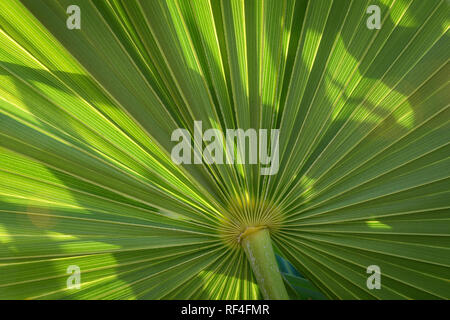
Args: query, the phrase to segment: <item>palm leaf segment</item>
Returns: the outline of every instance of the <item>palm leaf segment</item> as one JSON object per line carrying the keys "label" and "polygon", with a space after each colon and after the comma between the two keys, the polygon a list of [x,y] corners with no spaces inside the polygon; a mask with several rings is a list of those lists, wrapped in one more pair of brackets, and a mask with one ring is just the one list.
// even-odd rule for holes
{"label": "palm leaf segment", "polygon": [[[136,1],[13,0],[0,2],[0,298],[159,299],[163,298],[254,299],[262,297],[246,257],[236,239],[249,226],[267,227],[277,251],[329,298],[356,299],[450,298],[448,281],[449,253],[449,171],[448,1],[375,0],[381,11],[382,29],[368,30],[366,8],[375,2],[362,0],[274,1]],[[193,120],[202,121],[205,128],[280,128],[280,170],[275,176],[259,176],[259,165],[176,165],[170,160],[171,134],[177,127],[193,131]],[[366,285],[368,265],[378,265],[382,273],[382,289],[370,291]],[[81,9],[81,30],[66,29],[67,7],[76,3]],[[72,264],[80,267],[82,284],[80,290],[66,289],[67,269]],[[284,274],[291,288],[304,285],[303,277]]]}

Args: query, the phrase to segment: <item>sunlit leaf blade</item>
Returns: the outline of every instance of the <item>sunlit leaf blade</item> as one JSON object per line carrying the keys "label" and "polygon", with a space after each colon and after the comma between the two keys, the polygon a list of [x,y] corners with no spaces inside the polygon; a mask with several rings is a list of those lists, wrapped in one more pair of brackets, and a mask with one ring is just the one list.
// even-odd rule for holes
{"label": "sunlit leaf blade", "polygon": [[[0,299],[258,299],[262,297],[245,254],[236,238],[247,226],[268,226],[280,260],[281,272],[292,298],[310,299],[449,299],[450,235],[450,120],[448,0],[297,0],[170,0],[166,1],[128,0],[0,0]],[[194,133],[194,121],[202,121],[203,129],[280,129],[280,165],[276,175],[260,175],[261,164],[175,164],[171,158],[171,133],[179,127]],[[366,8],[377,4],[381,10],[381,29],[368,29]],[[78,5],[81,11],[81,29],[67,29],[68,5]],[[367,288],[367,267],[373,265],[381,269],[381,290]],[[81,289],[68,289],[69,266],[78,266],[81,271]]]}

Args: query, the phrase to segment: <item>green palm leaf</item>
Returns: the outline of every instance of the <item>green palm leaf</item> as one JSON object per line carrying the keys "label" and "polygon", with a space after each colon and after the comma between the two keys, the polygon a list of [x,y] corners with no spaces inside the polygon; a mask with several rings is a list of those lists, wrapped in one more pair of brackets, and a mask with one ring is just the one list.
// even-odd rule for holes
{"label": "green palm leaf", "polygon": [[[267,227],[279,258],[281,273],[292,298],[375,299],[449,299],[450,231],[449,151],[448,2],[443,0],[420,1],[278,0],[174,0],[166,1],[13,0],[0,2],[0,278],[0,299],[262,299],[259,285],[237,237],[249,227]],[[204,128],[280,129],[280,165],[276,175],[260,175],[261,165],[175,164],[171,158],[171,133],[179,127],[194,132],[194,121],[202,121]],[[81,8],[81,30],[66,28],[67,6],[75,4]],[[381,29],[368,29],[366,8],[376,3],[381,9]],[[381,267],[381,290],[369,290],[366,284],[370,264]],[[81,269],[81,289],[67,288],[67,268],[73,264]]]}

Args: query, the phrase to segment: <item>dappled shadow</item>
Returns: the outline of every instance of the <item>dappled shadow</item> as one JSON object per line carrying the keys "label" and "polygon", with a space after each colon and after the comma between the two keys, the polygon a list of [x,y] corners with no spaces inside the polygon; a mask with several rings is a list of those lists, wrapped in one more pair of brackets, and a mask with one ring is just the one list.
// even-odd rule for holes
{"label": "dappled shadow", "polygon": [[[307,119],[307,107],[315,108],[316,96],[322,99],[322,105],[329,108],[331,113],[335,100],[330,99],[327,85],[321,85],[322,81],[337,88],[343,95],[345,103],[331,121],[327,122],[327,126],[316,132],[318,139],[315,147],[310,149],[304,164],[288,184],[280,186],[281,175],[270,180],[268,196],[276,198],[285,195],[296,185],[298,193],[302,191],[301,185],[304,175],[338,132],[344,125],[355,126],[354,135],[361,135],[367,129],[354,120],[348,121],[356,106],[362,106],[374,119],[373,123],[383,121],[377,130],[396,126],[399,137],[410,129],[403,125],[394,117],[390,116],[391,110],[379,107],[376,101],[365,100],[366,90],[357,95],[346,96],[346,83],[339,83],[325,67],[325,62],[328,57],[330,40],[338,36],[342,39],[345,49],[356,61],[360,61],[365,46],[355,44],[359,39],[358,35],[354,36],[353,32],[346,32],[338,34],[340,22],[348,9],[349,1],[335,1],[331,9],[329,19],[334,23],[327,25],[322,42],[318,50],[317,64],[313,64],[312,74],[324,74],[324,78],[317,77],[308,82],[300,108],[294,122],[294,129],[299,129]],[[411,108],[414,115],[414,126],[424,120],[411,97],[411,93],[417,88],[416,84],[405,82],[398,86],[399,78],[392,76],[385,77],[385,72],[394,59],[393,48],[398,48],[397,54],[407,45],[417,31],[417,25],[406,26],[400,25],[395,26],[390,16],[386,16],[381,29],[395,29],[394,37],[390,38],[385,47],[376,58],[376,62],[370,65],[371,59],[363,59],[356,70],[366,78],[378,80],[390,89],[405,97]],[[206,57],[212,55],[211,50],[202,39],[202,34],[192,16],[185,11],[186,23],[194,38],[194,44],[205,79],[192,70],[191,78],[205,80],[208,85],[218,117],[222,128],[238,128],[236,116],[232,111],[239,107],[234,104],[230,70],[224,37],[220,36],[218,40],[222,52],[225,71],[224,83],[228,90],[226,94],[227,101],[222,101],[221,94],[213,84],[212,74],[222,74],[221,67]],[[31,85],[37,83],[45,85],[73,96],[73,92],[62,86],[54,77],[61,79],[72,78],[77,84],[88,80],[87,76],[56,70],[39,70],[3,61],[0,64],[0,75],[16,75]],[[91,183],[79,181],[61,171],[49,166],[44,167],[65,186],[79,207],[90,207],[85,198],[70,190],[87,190],[106,199],[120,202],[144,209],[157,211],[152,207]],[[291,44],[288,49],[286,67],[278,112],[275,116],[274,127],[278,128],[281,124],[281,114],[287,110],[285,104],[288,84],[292,74],[292,70],[302,30],[301,26],[307,6],[307,1],[298,1],[295,7],[291,37]],[[275,106],[262,103],[260,96],[253,95],[247,96],[252,112],[248,126],[259,130],[260,123],[259,108],[275,110]],[[33,223],[34,220],[29,217],[18,223],[25,229],[36,228],[44,235],[49,232],[64,233],[67,228],[57,223]],[[18,253],[25,248],[12,231],[8,231],[8,224],[2,222],[5,234],[9,237],[8,242],[0,242],[0,251],[6,250],[13,257],[15,249]],[[78,129],[70,126],[71,116],[56,107],[55,112],[61,113],[61,119],[67,118],[67,125],[64,126],[65,138],[72,137],[83,142],[87,142]],[[124,285],[128,284],[132,294],[146,298],[139,283],[131,283],[130,278],[122,273],[125,269],[117,266],[118,279],[122,280]],[[414,19],[418,14],[425,15],[432,11],[424,1],[417,1],[408,13]],[[257,179],[257,174],[254,170],[251,177],[252,196],[256,196],[268,179]],[[120,253],[111,253],[110,258],[118,265],[130,265],[129,257]],[[157,93],[165,103],[179,103],[179,96],[172,101],[169,93],[157,85]],[[0,210],[27,211],[30,207],[0,203]],[[41,267],[50,275],[60,272],[51,260],[47,260]],[[272,37],[266,37],[271,58],[279,56],[278,47],[270,41]],[[37,134],[34,130],[24,125],[15,127],[24,136]],[[215,24],[223,23],[219,7],[213,6]],[[294,146],[298,137],[295,133],[286,137],[281,133],[282,139],[289,139],[288,146]],[[170,78],[169,68],[163,68],[157,77],[166,81]],[[39,126],[49,132],[58,133],[53,126],[40,121]],[[196,295],[203,298],[208,297],[208,293],[201,284]],[[14,277],[22,271],[18,268],[8,273],[9,281],[14,282]],[[181,123],[187,115],[181,112],[171,114]],[[368,44],[377,30],[365,30],[371,35],[363,37]],[[383,139],[387,142],[394,141],[396,137],[381,135],[376,139]],[[386,6],[379,4],[383,18],[387,15],[389,10]],[[25,106],[31,104],[26,93],[20,97]],[[354,7],[361,10],[362,22],[365,23],[365,6]],[[246,274],[238,274],[238,280],[251,281]],[[298,204],[304,199],[295,194],[290,196]],[[7,148],[11,146],[12,141],[3,140],[0,144]],[[1,117],[1,124],[11,124],[13,120]],[[255,62],[256,57],[249,55],[248,60],[249,65]],[[231,267],[224,275],[235,276]],[[249,27],[247,37],[256,37]],[[47,137],[42,136],[40,141],[45,147]],[[287,160],[283,157],[279,167],[285,166]],[[53,252],[59,255],[63,251],[56,247]],[[231,195],[233,189],[230,185],[226,194]],[[217,185],[226,187],[222,181],[216,181]],[[34,156],[30,151],[23,151],[28,156]],[[160,81],[148,78],[152,84]],[[94,216],[98,214],[87,210],[90,215]],[[31,210],[39,212],[46,207]],[[139,265],[142,269],[145,274],[145,265]],[[219,274],[223,269],[212,270]],[[84,160],[75,158],[82,165]],[[228,199],[222,198],[221,202],[226,203]],[[249,91],[254,93],[256,89],[252,87]],[[258,166],[248,166],[251,168],[256,170]],[[28,112],[33,113],[33,109],[29,107]],[[97,241],[109,242],[101,238]],[[195,281],[203,281],[198,276]],[[209,266],[204,272],[211,271]],[[252,184],[259,183],[257,188]],[[99,102],[94,99],[90,103]],[[281,190],[285,191],[281,194],[277,194]],[[19,81],[12,76],[13,81]],[[64,282],[67,276],[63,275]]]}
{"label": "dappled shadow", "polygon": [[[377,139],[393,141],[395,137],[379,134],[389,128],[399,136],[406,134],[411,127],[421,124],[426,118],[411,94],[426,80],[427,73],[418,74],[420,68],[415,68],[414,73],[406,77],[407,81],[401,80],[412,65],[406,63],[409,52],[406,47],[418,32],[421,25],[414,23],[405,26],[403,23],[395,24],[388,7],[380,3],[375,3],[381,7],[382,26],[380,30],[370,30],[365,27],[366,19],[369,15],[365,13],[366,5],[362,2],[354,2],[348,16],[356,16],[360,21],[360,28],[340,30],[339,25],[343,21],[351,1],[334,1],[328,17],[328,22],[323,35],[311,74],[316,75],[324,74],[323,81],[317,75],[314,80],[309,79],[294,124],[293,132],[299,132],[310,115],[308,108],[314,109],[316,105],[329,108],[330,117],[323,128],[309,128],[316,136],[316,146],[312,149],[307,149],[315,141],[307,142],[303,151],[307,151],[305,162],[293,180],[284,187],[284,193],[278,196],[283,197],[291,187],[299,184],[306,174],[308,179],[316,179],[312,176],[308,176],[308,171],[339,131],[344,128],[353,128],[353,134],[357,136],[374,128],[370,123],[377,123]],[[324,67],[331,51],[331,44],[337,36],[342,42],[346,53],[352,58],[356,73],[363,76],[362,86],[355,88],[350,97],[345,95],[349,88],[347,83],[337,83],[338,68],[332,74]],[[368,92],[372,92],[372,87],[380,82],[390,93],[390,99],[399,102],[402,98],[411,111],[412,122],[403,123],[393,115],[389,100],[368,101],[366,97]],[[410,18],[414,21],[421,21],[443,3],[437,2],[431,6],[423,2],[413,2],[404,15],[404,18]],[[344,102],[338,112],[334,110],[337,99],[329,97],[328,87],[335,88],[341,93],[340,100]],[[356,120],[348,119],[357,110],[364,110],[367,115],[360,125]],[[437,59],[431,53],[424,57],[431,65],[438,66],[443,64],[442,59]],[[289,151],[296,145],[298,135],[292,135],[286,138]],[[286,166],[287,158],[283,157],[280,167]],[[365,50],[372,46],[381,50]],[[298,15],[300,22],[303,17],[301,11]],[[411,78],[418,82],[412,85]],[[321,29],[311,31],[321,33]],[[390,66],[395,62],[394,69]],[[399,11],[394,16],[399,17]],[[296,155],[302,157],[303,153]],[[416,18],[420,15],[422,19]],[[384,41],[388,35],[388,40]]]}
{"label": "dappled shadow", "polygon": [[[58,231],[58,222],[49,215],[50,211],[48,207],[30,200],[28,205],[23,203],[20,198],[15,198],[16,203],[0,200],[0,271],[2,275],[0,279],[0,299],[9,299],[39,298],[41,293],[54,291],[66,286],[66,281],[69,276],[66,272],[69,263],[64,270],[50,259],[45,259],[46,255],[61,256],[67,256],[57,241],[52,242],[52,246],[40,251],[37,256],[34,248],[46,237],[57,237],[61,235],[50,231]],[[35,271],[29,273],[31,263]],[[0,196],[6,200],[8,197]]]}

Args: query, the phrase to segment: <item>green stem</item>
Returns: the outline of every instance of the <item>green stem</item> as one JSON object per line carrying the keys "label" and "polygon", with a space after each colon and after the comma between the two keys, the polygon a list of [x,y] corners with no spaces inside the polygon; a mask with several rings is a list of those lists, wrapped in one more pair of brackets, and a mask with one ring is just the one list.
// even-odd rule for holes
{"label": "green stem", "polygon": [[250,263],[260,289],[263,295],[264,299],[271,300],[285,300],[289,298],[282,279],[276,260],[271,241],[269,230],[263,227],[250,227],[240,236],[240,241]]}

